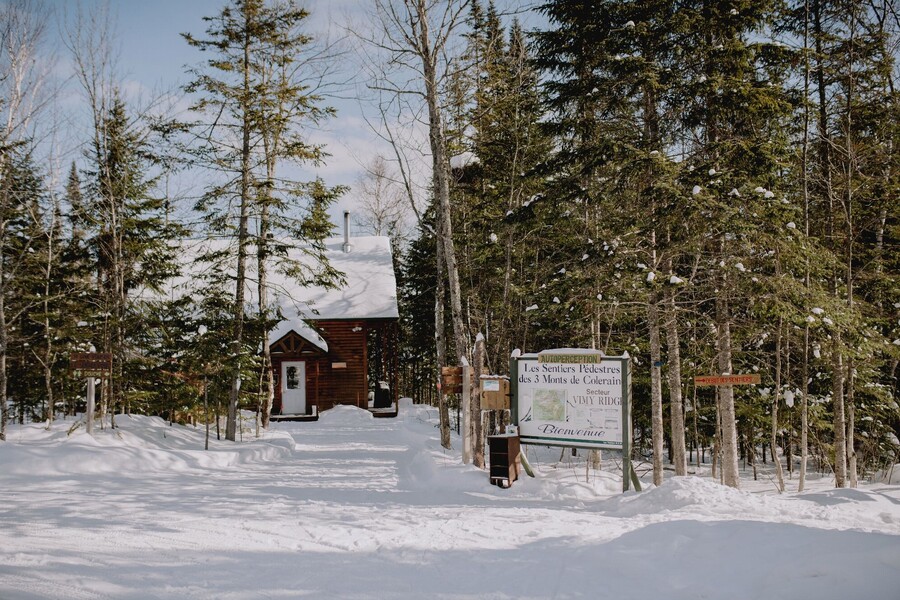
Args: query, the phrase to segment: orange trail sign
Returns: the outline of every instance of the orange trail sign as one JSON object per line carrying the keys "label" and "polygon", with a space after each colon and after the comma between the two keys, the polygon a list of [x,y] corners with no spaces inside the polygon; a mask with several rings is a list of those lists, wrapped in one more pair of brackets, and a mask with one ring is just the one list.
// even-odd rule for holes
{"label": "orange trail sign", "polygon": [[738,375],[700,376],[694,377],[694,382],[696,386],[714,386],[737,385],[753,385],[760,384],[761,378],[759,374],[740,374]]}

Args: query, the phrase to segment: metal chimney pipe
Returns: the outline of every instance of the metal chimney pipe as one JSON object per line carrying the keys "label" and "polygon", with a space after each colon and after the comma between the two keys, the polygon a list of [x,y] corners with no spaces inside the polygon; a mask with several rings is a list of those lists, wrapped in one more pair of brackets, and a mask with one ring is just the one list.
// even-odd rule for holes
{"label": "metal chimney pipe", "polygon": [[350,241],[350,212],[346,210],[344,212],[344,237],[343,252],[349,253],[351,248]]}

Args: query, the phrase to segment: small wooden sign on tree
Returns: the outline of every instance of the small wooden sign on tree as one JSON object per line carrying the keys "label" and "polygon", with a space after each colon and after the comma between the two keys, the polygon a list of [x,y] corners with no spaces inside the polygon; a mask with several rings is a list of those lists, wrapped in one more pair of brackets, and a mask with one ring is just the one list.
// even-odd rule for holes
{"label": "small wooden sign on tree", "polygon": [[455,394],[462,393],[463,375],[463,368],[460,366],[445,367],[441,367],[441,390],[443,394]]}

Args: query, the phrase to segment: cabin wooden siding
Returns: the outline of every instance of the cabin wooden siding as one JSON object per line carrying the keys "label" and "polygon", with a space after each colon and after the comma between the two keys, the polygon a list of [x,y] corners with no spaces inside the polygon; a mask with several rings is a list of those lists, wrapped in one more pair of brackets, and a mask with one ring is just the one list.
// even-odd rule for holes
{"label": "cabin wooden siding", "polygon": [[[321,365],[319,381],[320,385],[318,405],[320,412],[336,405],[354,405],[364,409],[368,409],[367,350],[367,327],[365,321],[316,321],[316,326],[328,344],[329,350],[326,364]],[[346,363],[346,368],[333,369],[334,363]]]}
{"label": "cabin wooden siding", "polygon": [[[369,384],[367,380],[367,333],[369,328],[366,321],[358,320],[315,321],[316,328],[328,344],[328,353],[308,351],[311,345],[303,345],[304,352],[291,352],[295,348],[300,351],[301,345],[296,343],[273,343],[272,348],[273,373],[275,381],[275,397],[273,412],[277,414],[281,411],[281,365],[283,361],[304,361],[306,365],[306,396],[307,412],[311,413],[311,406],[315,404],[320,412],[338,405],[353,405],[367,410],[368,402]],[[345,363],[345,368],[334,368],[335,363]]]}

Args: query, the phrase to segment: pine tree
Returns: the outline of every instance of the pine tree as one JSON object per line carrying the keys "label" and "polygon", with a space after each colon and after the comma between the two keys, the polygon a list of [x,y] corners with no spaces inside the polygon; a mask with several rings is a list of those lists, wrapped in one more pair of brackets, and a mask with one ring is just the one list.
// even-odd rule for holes
{"label": "pine tree", "polygon": [[537,77],[532,67],[521,27],[514,20],[507,34],[492,3],[488,5],[483,22],[479,24],[480,5],[475,3],[469,54],[473,65],[474,100],[465,119],[471,140],[466,149],[473,157],[472,161],[456,171],[455,210],[462,228],[458,236],[461,250],[462,277],[473,327],[486,334],[487,366],[495,371],[505,366],[509,353],[522,339],[522,313],[525,307],[522,291],[527,275],[520,265],[532,248],[530,241],[522,238],[516,212],[540,191],[541,179],[535,168],[547,155],[550,145],[539,124],[543,112],[538,97]]}
{"label": "pine tree", "polygon": [[[615,7],[610,4],[595,6],[580,2],[557,1],[539,7],[554,28],[535,34],[535,64],[546,76],[543,88],[547,115],[546,129],[557,141],[557,149],[540,168],[553,179],[545,191],[528,202],[528,211],[557,217],[541,221],[541,236],[547,238],[544,249],[533,265],[543,264],[544,273],[533,278],[540,282],[531,306],[547,330],[569,335],[570,340],[548,337],[544,342],[556,345],[584,344],[606,350],[608,346],[601,332],[605,309],[616,300],[620,274],[616,277],[618,258],[613,256],[620,243],[616,225],[606,218],[607,184],[614,169],[613,139],[620,133],[630,134],[613,119],[603,118],[608,106],[597,95],[608,77],[607,64],[611,56],[605,48],[613,24]],[[572,289],[585,290],[563,306],[562,299],[570,295]]]}
{"label": "pine tree", "polygon": [[30,359],[34,331],[26,314],[39,303],[33,292],[35,279],[37,275],[34,244],[38,243],[35,222],[31,212],[40,202],[46,191],[29,152],[23,145],[16,149],[5,152],[0,167],[0,403],[0,439],[5,439],[6,424],[9,419],[8,396],[11,392],[16,401],[19,421],[24,422],[26,412],[31,412],[37,403],[33,393],[29,393],[29,381],[24,377],[8,377],[14,368],[23,375],[26,361]]}
{"label": "pine tree", "polygon": [[[678,166],[672,161],[678,121],[667,116],[678,96],[675,55],[679,23],[674,3],[665,1],[638,4],[610,3],[602,6],[603,17],[585,22],[583,13],[592,9],[578,2],[553,2],[542,8],[559,27],[538,37],[544,51],[539,62],[552,74],[547,89],[558,118],[552,122],[565,141],[553,164],[567,176],[554,180],[553,194],[558,197],[568,185],[577,202],[588,205],[578,211],[585,219],[592,236],[604,240],[602,253],[590,243],[575,249],[584,253],[566,275],[582,274],[576,284],[593,285],[595,293],[588,297],[594,321],[599,325],[602,306],[620,295],[638,296],[645,305],[649,348],[651,406],[654,452],[654,482],[662,482],[663,415],[662,410],[662,331],[664,326],[675,363],[670,368],[676,473],[685,474],[679,349],[673,287],[664,287],[660,272],[673,270],[677,257],[672,232],[678,233],[680,193],[677,186]],[[591,337],[597,346],[599,331],[592,324]],[[611,284],[597,286],[596,281],[612,277]],[[667,312],[664,318],[661,312],[665,295]]]}
{"label": "pine tree", "polygon": [[[856,410],[877,410],[884,406],[884,398],[871,391],[884,389],[871,383],[889,378],[892,359],[884,320],[892,312],[881,291],[896,286],[896,277],[882,267],[885,242],[890,243],[890,222],[896,219],[883,194],[896,186],[896,157],[894,152],[896,97],[892,82],[894,57],[891,52],[885,5],[813,0],[794,3],[786,27],[807,40],[806,56],[810,123],[806,166],[809,234],[817,238],[833,260],[828,263],[828,273],[814,273],[809,282],[828,289],[832,298],[815,305],[822,313],[811,316],[810,343],[826,349],[831,386],[823,391],[814,377],[811,393],[830,396],[833,419],[835,486],[855,485],[858,475],[855,432],[858,428]],[[879,320],[864,315],[882,315]]]}
{"label": "pine tree", "polygon": [[[333,112],[316,104],[320,99],[310,92],[304,82],[302,52],[311,39],[299,29],[308,13],[292,2],[269,6],[261,0],[235,0],[214,17],[207,17],[206,40],[183,34],[190,46],[215,53],[204,68],[192,70],[195,80],[187,86],[187,92],[204,94],[193,107],[201,121],[191,125],[204,132],[202,143],[191,151],[204,165],[229,174],[232,180],[212,185],[196,207],[207,215],[208,235],[223,235],[234,240],[235,287],[233,308],[231,362],[232,366],[226,438],[234,441],[245,352],[256,346],[260,339],[248,339],[245,327],[247,304],[247,263],[254,240],[257,250],[257,267],[260,271],[258,322],[264,347],[264,366],[267,376],[264,412],[267,420],[273,390],[269,366],[267,333],[276,320],[267,298],[266,274],[273,260],[286,263],[287,249],[298,246],[314,259],[310,269],[297,262],[278,266],[303,282],[329,284],[339,280],[339,275],[327,265],[321,241],[332,229],[323,223],[323,209],[344,190],[325,187],[321,181],[299,183],[281,178],[276,171],[282,162],[317,163],[325,156],[321,148],[306,142],[297,127],[298,121],[315,122]],[[296,239],[269,244],[270,237],[280,233]],[[254,235],[250,227],[255,217],[257,227]]]}
{"label": "pine tree", "polygon": [[[692,151],[692,173],[685,179],[708,222],[710,236],[705,245],[712,262],[707,267],[709,286],[715,290],[713,316],[716,329],[717,365],[719,373],[731,373],[735,367],[736,345],[734,335],[735,311],[733,301],[739,287],[747,281],[742,274],[750,257],[754,254],[757,238],[769,227],[776,227],[776,238],[786,225],[773,211],[780,177],[787,165],[786,123],[791,109],[784,87],[786,56],[781,46],[752,37],[769,30],[774,8],[769,2],[761,1],[735,8],[711,2],[695,2],[688,10],[692,23],[702,26],[703,36],[688,59],[694,81],[687,91],[690,95],[686,123],[701,141]],[[722,424],[722,466],[724,483],[739,487],[735,391],[730,385],[719,388],[719,406]]]}
{"label": "pine tree", "polygon": [[180,233],[180,228],[166,219],[164,198],[152,195],[154,181],[148,174],[151,167],[145,139],[139,124],[129,121],[124,103],[116,93],[108,112],[102,118],[89,159],[87,191],[85,202],[91,236],[89,242],[95,262],[97,283],[96,312],[87,319],[101,334],[94,341],[95,346],[113,355],[113,374],[105,387],[101,405],[101,416],[110,411],[114,416],[116,407],[126,405],[128,391],[137,381],[128,374],[127,360],[130,338],[142,329],[138,293],[142,289],[155,289],[175,273],[173,238]]}
{"label": "pine tree", "polygon": [[[60,220],[60,225],[67,234],[61,241],[53,278],[55,287],[59,290],[56,302],[57,325],[55,333],[60,356],[87,350],[90,345],[91,329],[86,327],[88,316],[96,311],[93,297],[95,266],[89,245],[88,235],[91,221],[88,214],[82,189],[83,185],[76,165],[73,161],[66,183],[63,200],[63,211],[68,217],[66,225]],[[57,388],[66,399],[63,408],[64,415],[75,415],[77,393],[73,386],[80,386],[82,382],[73,382],[68,372],[59,373]],[[60,370],[65,365],[60,362]]]}
{"label": "pine tree", "polygon": [[[252,77],[256,81],[253,122],[262,139],[262,149],[265,172],[260,176],[255,201],[257,205],[258,233],[256,238],[257,258],[259,316],[262,334],[262,366],[266,389],[261,410],[263,427],[267,427],[274,397],[274,387],[268,332],[277,322],[270,306],[267,276],[270,268],[286,260],[286,244],[272,245],[269,237],[304,229],[304,236],[293,236],[300,242],[311,241],[308,247],[319,248],[312,262],[326,267],[309,269],[302,276],[311,283],[331,285],[337,280],[328,270],[321,242],[331,231],[331,227],[319,228],[312,224],[302,224],[303,219],[295,214],[303,209],[304,200],[313,207],[308,218],[312,221],[318,221],[329,204],[343,192],[344,188],[327,189],[321,180],[306,185],[279,178],[278,169],[285,163],[296,165],[305,163],[320,164],[325,155],[323,148],[308,142],[299,128],[300,122],[316,126],[323,118],[334,115],[334,109],[318,107],[322,98],[310,92],[305,80],[311,77],[304,56],[311,39],[301,28],[309,13],[291,1],[263,9],[259,15],[257,48],[253,52]],[[290,265],[295,270],[300,270],[304,263]]]}

